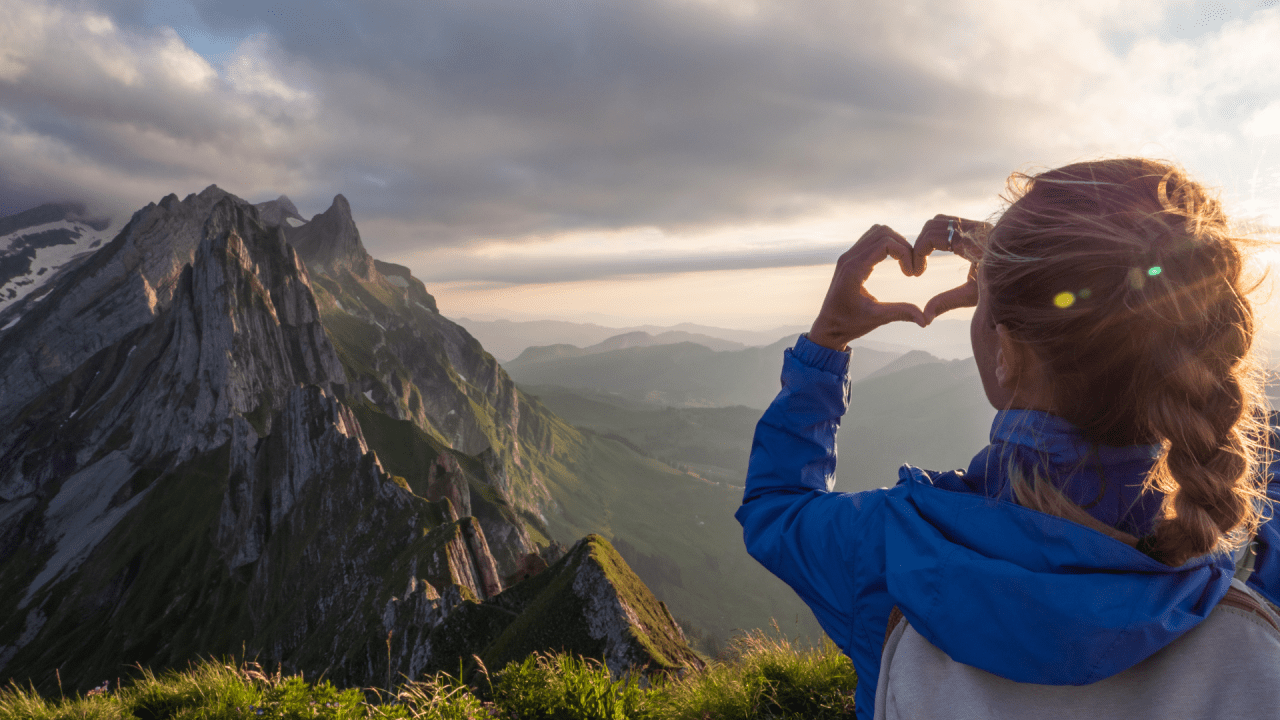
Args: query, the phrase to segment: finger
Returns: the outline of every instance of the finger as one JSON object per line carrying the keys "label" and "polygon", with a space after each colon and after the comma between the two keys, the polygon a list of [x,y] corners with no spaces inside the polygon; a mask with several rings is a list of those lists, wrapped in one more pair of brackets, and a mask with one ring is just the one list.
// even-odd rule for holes
{"label": "finger", "polygon": [[927,257],[935,250],[949,251],[951,247],[951,242],[954,237],[957,218],[939,214],[924,224],[913,247],[913,252],[915,259],[916,276],[922,274],[927,266]]}
{"label": "finger", "polygon": [[880,324],[884,324],[901,321],[914,322],[922,327],[928,324],[928,320],[924,311],[914,304],[902,302],[894,303],[879,303],[876,307],[877,311],[875,315]]}
{"label": "finger", "polygon": [[886,228],[893,235],[888,236],[885,248],[886,255],[894,257],[898,262],[902,271],[905,276],[917,276],[915,255],[911,245],[904,237],[890,229]]}
{"label": "finger", "polygon": [[923,314],[926,321],[930,323],[939,315],[959,308],[976,306],[978,301],[978,287],[976,282],[970,281],[960,286],[943,292],[930,299],[924,309]]}
{"label": "finger", "polygon": [[859,284],[865,283],[876,265],[891,256],[897,260],[904,274],[908,276],[914,275],[914,260],[912,248],[903,236],[887,226],[873,225],[847,252],[840,257],[839,265],[853,264],[850,269]]}

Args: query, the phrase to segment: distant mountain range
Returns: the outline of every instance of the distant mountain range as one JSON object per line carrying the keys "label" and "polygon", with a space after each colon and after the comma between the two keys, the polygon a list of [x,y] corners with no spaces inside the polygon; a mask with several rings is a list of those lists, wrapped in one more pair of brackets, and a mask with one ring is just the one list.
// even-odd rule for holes
{"label": "distant mountain range", "polygon": [[548,320],[526,321],[494,320],[488,321],[460,317],[452,319],[478,339],[494,357],[503,362],[515,359],[527,348],[535,346],[568,345],[586,351],[590,348],[600,351],[624,347],[693,342],[715,350],[727,350],[772,344],[782,337],[806,331],[808,326],[784,326],[764,331],[734,330],[690,323],[667,326],[648,325],[627,327],[607,327],[595,324]]}
{"label": "distant mountain range", "polygon": [[[529,347],[574,346],[584,354],[623,347],[691,342],[716,350],[728,350],[771,345],[784,337],[792,337],[808,330],[808,325],[783,326],[762,331],[730,329],[687,323],[671,326],[606,327],[601,325],[550,320],[525,321],[493,320],[485,321],[459,317],[454,319],[475,337],[502,363],[516,359]],[[959,359],[970,356],[969,321],[944,317],[923,329],[910,324],[898,323],[885,326],[860,339],[858,343],[861,347],[899,354],[918,348],[943,359]]]}
{"label": "distant mountain range", "polygon": [[[530,347],[514,360],[502,365],[518,383],[533,386],[549,385],[613,395],[643,403],[676,407],[721,407],[741,405],[758,409],[764,409],[778,392],[782,350],[795,344],[795,335],[778,340],[769,346],[717,351],[701,344],[690,342],[590,351],[566,345]],[[938,360],[921,351],[905,353],[857,347],[851,359],[851,377],[856,380],[901,360],[904,365]]]}

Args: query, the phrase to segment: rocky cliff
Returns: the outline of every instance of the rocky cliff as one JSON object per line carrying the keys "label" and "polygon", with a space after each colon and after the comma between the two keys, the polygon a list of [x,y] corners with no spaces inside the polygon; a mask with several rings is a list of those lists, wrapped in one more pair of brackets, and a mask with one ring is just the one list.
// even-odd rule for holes
{"label": "rocky cliff", "polygon": [[[456,658],[479,657],[487,668],[496,669],[548,648],[601,659],[613,672],[675,672],[704,666],[702,660],[688,648],[682,631],[663,602],[658,601],[605,539],[591,534],[577,543],[548,568],[483,603],[460,602],[452,597],[436,597],[432,587],[411,581],[405,592],[387,603],[382,622],[390,636],[394,671],[413,678],[424,672],[457,672]],[[397,634],[406,616],[419,618],[407,633]],[[454,608],[447,615],[439,610],[446,605]]]}
{"label": "rocky cliff", "polygon": [[[455,612],[505,595],[506,586],[551,557],[543,513],[558,509],[539,474],[564,469],[555,456],[556,437],[573,431],[519,392],[500,367],[464,330],[438,315],[433,298],[405,268],[372,260],[364,249],[344,198],[305,224],[286,197],[254,206],[213,186],[181,201],[172,195],[137,212],[115,239],[50,280],[47,291],[9,307],[0,341],[0,675],[49,684],[54,667],[69,685],[88,688],[136,661],[158,668],[208,654],[243,652],[345,682],[370,684],[384,678],[388,660],[399,673],[457,662],[458,642],[407,642],[446,625]],[[650,617],[648,635],[670,636],[673,628]],[[603,645],[620,658],[632,658],[616,638]],[[677,663],[666,643],[661,658],[635,662]],[[387,634],[405,641],[388,655]]]}

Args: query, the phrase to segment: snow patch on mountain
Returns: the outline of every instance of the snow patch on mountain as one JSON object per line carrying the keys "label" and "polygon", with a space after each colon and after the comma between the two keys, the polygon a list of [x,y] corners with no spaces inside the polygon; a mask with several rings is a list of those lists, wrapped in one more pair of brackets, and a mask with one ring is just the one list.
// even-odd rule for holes
{"label": "snow patch on mountain", "polygon": [[[61,268],[77,257],[95,250],[110,239],[107,222],[83,219],[77,215],[75,206],[62,206],[66,209],[58,219],[49,219],[49,214],[38,215],[25,222],[23,216],[29,216],[32,211],[0,220],[0,312],[41,288]],[[16,319],[10,318],[9,325]]]}

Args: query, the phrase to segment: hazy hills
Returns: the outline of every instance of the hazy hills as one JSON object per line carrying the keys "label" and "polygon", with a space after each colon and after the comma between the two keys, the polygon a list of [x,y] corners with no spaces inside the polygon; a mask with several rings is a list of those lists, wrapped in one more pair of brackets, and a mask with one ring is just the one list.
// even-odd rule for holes
{"label": "hazy hills", "polygon": [[[934,469],[965,467],[970,459],[986,442],[993,411],[985,398],[972,360],[942,361],[915,350],[865,375],[851,385],[850,406],[838,433],[840,490],[856,491],[894,484],[898,467],[905,462]],[[548,385],[521,386],[560,416],[576,425],[623,439],[649,455],[712,480],[740,486],[746,472],[752,432],[762,410],[750,407],[673,407],[641,402],[616,394]],[[854,357],[869,354],[855,348]],[[776,378],[768,390],[776,394]]]}
{"label": "hazy hills", "polygon": [[477,338],[494,357],[503,362],[513,360],[527,348],[536,346],[569,345],[582,350],[597,345],[601,350],[616,349],[625,345],[607,346],[606,341],[624,336],[642,333],[653,336],[653,340],[639,344],[665,344],[690,341],[718,350],[767,345],[786,335],[794,335],[807,330],[807,326],[780,327],[764,331],[737,330],[687,323],[668,327],[652,325],[625,327],[607,327],[590,323],[580,323],[552,320],[519,321],[501,320],[481,320],[460,317],[452,319]]}
{"label": "hazy hills", "polygon": [[[518,321],[506,320],[481,320],[460,317],[452,319],[464,327],[504,364],[516,358],[529,347],[565,345],[584,351],[594,347],[593,352],[627,346],[693,342],[715,350],[728,350],[771,345],[784,337],[792,337],[809,329],[808,325],[785,326],[764,330],[742,330],[687,323],[670,326],[607,327],[595,324],[547,320]],[[901,354],[916,348],[945,359],[958,359],[970,356],[968,320],[943,317],[924,329],[908,324],[893,324],[880,328],[859,340],[859,345],[866,348]],[[649,334],[652,338],[638,343],[630,337],[640,333]]]}
{"label": "hazy hills", "polygon": [[[624,479],[608,483],[617,493],[607,498],[592,498],[609,515],[618,531],[618,548],[642,579],[672,604],[706,582],[706,575],[717,571],[733,577],[749,578],[750,593],[725,600],[726,604],[748,602],[779,620],[798,618],[796,629],[817,638],[817,626],[793,592],[765,573],[741,552],[741,530],[732,515],[740,501],[754,428],[764,407],[778,391],[783,349],[791,344],[790,338],[771,347],[719,352],[685,345],[617,350],[585,356],[550,358],[510,370],[523,389],[568,422],[608,438],[617,438],[636,451],[705,479],[705,486],[680,486],[656,492]],[[903,462],[936,469],[963,468],[985,444],[994,411],[985,399],[972,359],[946,361],[919,350],[901,354],[854,348],[850,407],[838,433],[838,491],[856,491],[894,485]],[[678,388],[682,399],[712,406],[714,400],[739,399],[754,405],[676,407],[652,400],[674,398]],[[674,528],[698,530],[701,552],[684,550],[685,539],[665,535]],[[523,384],[529,377],[552,378],[563,384]],[[634,536],[651,539],[639,548],[624,541]]]}
{"label": "hazy hills", "polygon": [[[530,385],[551,385],[612,395],[649,404],[677,407],[722,407],[738,404],[763,410],[777,393],[782,350],[794,344],[796,336],[788,336],[767,346],[720,351],[692,342],[617,349],[586,354],[564,346],[532,347],[503,366],[518,383]],[[926,353],[907,354],[859,347],[851,362],[851,378],[858,379],[880,369],[900,357],[910,364],[933,358]]]}

